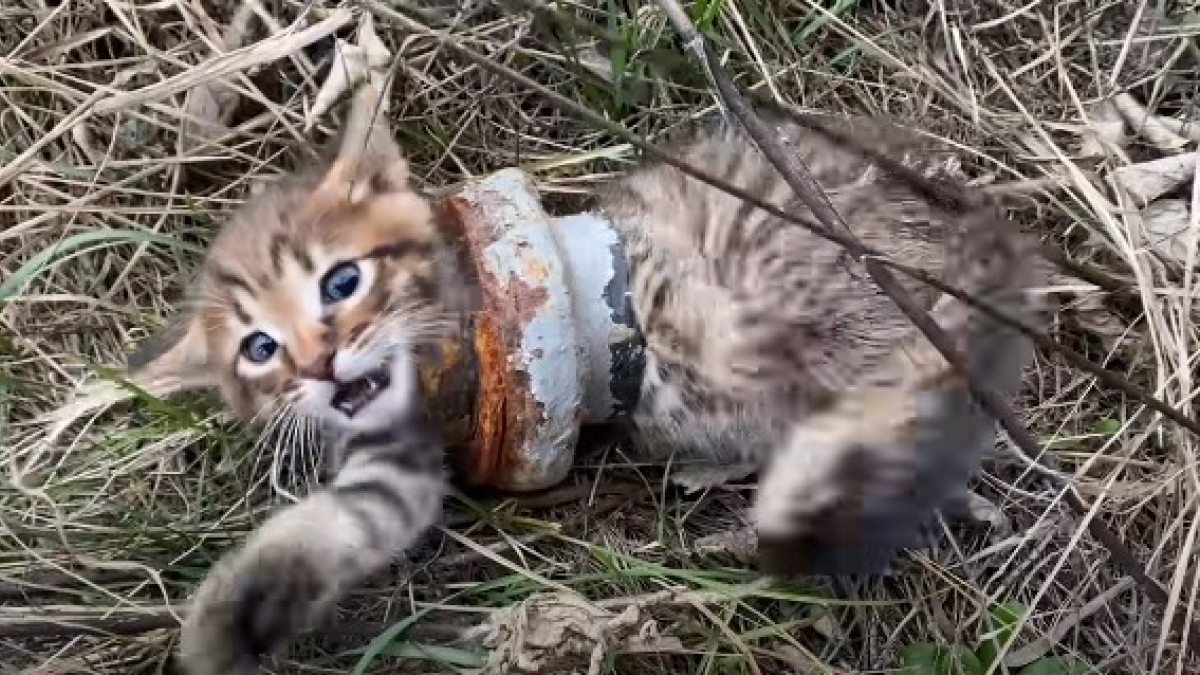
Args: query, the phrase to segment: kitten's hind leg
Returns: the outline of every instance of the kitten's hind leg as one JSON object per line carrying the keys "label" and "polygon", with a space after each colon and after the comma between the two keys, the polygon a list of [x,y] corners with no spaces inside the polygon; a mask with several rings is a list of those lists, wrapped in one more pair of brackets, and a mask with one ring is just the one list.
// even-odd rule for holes
{"label": "kitten's hind leg", "polygon": [[637,416],[638,425],[633,436],[635,450],[640,458],[667,463],[669,484],[681,487],[688,493],[694,493],[744,479],[760,469],[760,457],[769,448],[739,424],[718,425],[712,420],[676,409],[667,411],[655,411]]}
{"label": "kitten's hind leg", "polygon": [[344,463],[329,488],[316,493],[274,515],[237,551],[215,565],[193,598],[182,631],[179,656],[184,672],[190,675],[251,675],[258,672],[258,658],[279,648],[314,623],[358,582],[387,566],[391,559],[408,549],[440,517],[444,488],[441,442],[424,422],[412,418],[382,432],[360,435],[347,440]]}
{"label": "kitten's hind leg", "polygon": [[663,379],[657,372],[653,354],[647,357],[647,375],[642,387],[638,408],[632,417],[631,433],[632,449],[639,460],[661,462],[667,465],[669,483],[682,487],[689,494],[743,479],[759,470],[763,454],[770,450],[770,445],[757,438],[758,430],[736,417],[719,418],[694,411],[685,403],[678,384]]}
{"label": "kitten's hind leg", "polygon": [[[832,409],[796,425],[761,479],[755,509],[761,566],[769,573],[868,574],[882,571],[899,549],[919,546],[924,525],[961,495],[978,469],[985,449],[994,445],[996,422],[975,400],[963,375],[948,365],[932,345],[919,336],[898,348],[881,384],[847,391]],[[959,285],[1004,312],[1025,319],[1033,312],[1027,294],[1024,240],[1004,230],[1009,224],[981,216],[971,224],[956,261],[967,281]],[[1011,400],[1020,387],[1022,368],[1032,357],[1032,345],[1020,332],[956,301],[939,306],[939,322],[964,357],[971,379]]]}

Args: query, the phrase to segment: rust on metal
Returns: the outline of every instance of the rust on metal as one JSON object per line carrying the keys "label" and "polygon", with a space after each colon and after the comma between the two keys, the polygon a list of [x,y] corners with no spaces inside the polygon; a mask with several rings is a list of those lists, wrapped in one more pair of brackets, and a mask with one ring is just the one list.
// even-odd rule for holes
{"label": "rust on metal", "polygon": [[469,449],[471,461],[465,474],[470,482],[480,484],[491,484],[500,479],[507,451],[505,438],[509,432],[507,403],[509,396],[505,366],[506,350],[500,327],[494,317],[483,313],[476,319],[473,338],[480,362],[479,393],[474,412],[474,447]]}
{"label": "rust on metal", "polygon": [[479,227],[471,205],[461,198],[450,196],[439,205],[444,224],[451,230],[455,243],[461,248],[460,259],[468,265],[467,278],[477,284],[479,306],[470,318],[468,334],[460,337],[462,345],[470,348],[475,357],[476,367],[469,373],[458,371],[442,360],[432,370],[439,373],[468,377],[474,384],[475,398],[450,411],[444,407],[448,402],[442,392],[446,387],[441,380],[429,382],[431,397],[431,408],[444,421],[446,417],[467,419],[468,437],[449,444],[454,455],[451,459],[464,478],[471,484],[491,484],[498,479],[505,449],[507,385],[506,368],[507,348],[503,333],[504,308],[491,279],[479,276],[480,243],[474,233]]}
{"label": "rust on metal", "polygon": [[640,348],[628,308],[620,246],[610,225],[594,213],[566,219],[547,217],[528,178],[511,168],[471,182],[437,204],[438,213],[456,244],[478,304],[460,336],[443,345],[439,356],[421,370],[429,408],[446,429],[453,463],[468,483],[521,491],[542,489],[558,483],[571,468],[581,424],[610,420],[628,410],[627,383],[641,377],[636,370]]}
{"label": "rust on metal", "polygon": [[439,421],[448,445],[452,447],[469,446],[473,443],[474,433],[471,405],[478,397],[479,374],[476,354],[471,345],[464,342],[461,336],[446,337],[430,358],[421,358],[419,372],[421,387],[429,404],[427,408]]}
{"label": "rust on metal", "polygon": [[[471,436],[463,443],[453,444],[456,467],[468,483],[520,489],[537,489],[557,481],[560,477],[544,470],[544,462],[572,452],[574,448],[547,447],[540,431],[547,420],[546,407],[533,390],[529,361],[545,358],[552,344],[525,349],[530,325],[543,314],[551,295],[544,285],[554,283],[551,262],[543,259],[546,253],[521,238],[521,222],[537,216],[517,209],[508,219],[496,214],[507,206],[510,196],[483,190],[473,191],[470,199],[461,194],[449,197],[442,203],[442,213],[457,236],[477,288],[480,304],[470,323],[471,349],[478,363],[474,373],[476,398],[470,410]],[[439,391],[446,383],[430,378],[431,398],[439,406],[447,402]],[[436,373],[457,372],[444,362],[432,370]],[[459,413],[440,411],[440,420],[459,418]]]}

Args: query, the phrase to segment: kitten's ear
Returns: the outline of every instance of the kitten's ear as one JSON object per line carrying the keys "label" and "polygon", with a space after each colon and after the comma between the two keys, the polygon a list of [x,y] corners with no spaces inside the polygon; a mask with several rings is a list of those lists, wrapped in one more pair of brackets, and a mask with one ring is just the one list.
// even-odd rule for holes
{"label": "kitten's ear", "polygon": [[320,189],[334,191],[352,203],[357,203],[374,194],[409,190],[410,175],[409,166],[395,140],[388,124],[386,98],[381,96],[379,83],[372,81],[362,85],[355,93],[342,126],[336,155]]}
{"label": "kitten's ear", "polygon": [[[184,321],[172,321],[163,329],[142,343],[126,357],[126,369],[125,378],[144,391],[161,398],[185,390],[213,387],[219,384],[206,363],[203,324],[197,319],[189,318]],[[82,384],[69,401],[52,409],[39,418],[47,427],[45,443],[55,443],[78,419],[130,398],[130,391],[125,387],[110,380],[92,380]]]}
{"label": "kitten's ear", "polygon": [[219,382],[209,362],[206,335],[203,323],[198,316],[192,315],[172,321],[159,331],[138,345],[136,349],[127,356],[126,362],[129,379],[138,386],[157,396],[163,396],[186,390],[218,386]]}

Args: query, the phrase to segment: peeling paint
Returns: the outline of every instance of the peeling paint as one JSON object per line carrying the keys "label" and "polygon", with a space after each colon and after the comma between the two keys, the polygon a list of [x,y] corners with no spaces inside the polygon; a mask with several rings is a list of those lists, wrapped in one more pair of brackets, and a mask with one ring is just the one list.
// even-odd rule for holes
{"label": "peeling paint", "polygon": [[526,177],[519,170],[503,170],[464,188],[458,196],[471,204],[481,231],[477,233],[483,245],[478,263],[481,277],[487,279],[490,293],[501,294],[510,304],[510,321],[504,328],[510,374],[525,386],[518,387],[510,379],[505,402],[505,464],[502,475],[492,477],[495,485],[512,489],[536,489],[554,484],[565,476],[573,461],[579,430],[582,377],[579,351],[570,298],[549,221]]}
{"label": "peeling paint", "polygon": [[[477,281],[481,304],[457,348],[443,349],[443,363],[422,373],[433,406],[455,406],[459,409],[435,411],[445,423],[472,430],[454,450],[456,463],[469,482],[518,491],[539,490],[561,482],[573,464],[581,424],[607,422],[627,412],[635,400],[643,361],[642,344],[628,300],[626,270],[617,234],[602,216],[591,213],[552,219],[545,214],[531,182],[520,170],[506,169],[469,183],[439,205],[449,228],[461,242],[463,260],[471,268],[467,276]],[[464,391],[475,397],[464,402]]]}
{"label": "peeling paint", "polygon": [[[623,311],[626,299],[625,269],[618,235],[606,219],[595,213],[582,213],[552,219],[552,229],[567,273],[567,282],[573,301],[572,307],[585,365],[583,400],[585,423],[601,423],[610,421],[627,410],[623,400],[628,394],[618,396],[611,385],[620,356],[614,353],[613,347],[639,338],[629,324],[632,313]],[[613,288],[619,289],[618,297],[613,297]]]}

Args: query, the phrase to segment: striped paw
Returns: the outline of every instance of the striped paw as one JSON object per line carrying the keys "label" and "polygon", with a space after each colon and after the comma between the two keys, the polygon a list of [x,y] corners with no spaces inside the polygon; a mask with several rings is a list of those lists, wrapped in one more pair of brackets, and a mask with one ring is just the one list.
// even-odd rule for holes
{"label": "striped paw", "polygon": [[[331,573],[316,541],[297,538],[286,540],[276,537],[254,537],[247,547],[225,558],[214,567],[193,598],[182,630],[179,651],[180,662],[187,675],[249,675],[259,672],[260,658],[283,647],[292,637],[311,626],[336,600],[336,576]],[[262,534],[276,535],[285,529],[284,522],[300,526],[305,508],[286,510],[270,522]]]}
{"label": "striped paw", "polygon": [[252,557],[240,556],[213,572],[200,589],[183,629],[180,648],[180,658],[185,671],[191,675],[247,675],[258,672],[259,658],[279,648],[320,614],[325,604],[326,585],[313,562],[297,550],[271,550],[265,555]]}

